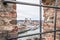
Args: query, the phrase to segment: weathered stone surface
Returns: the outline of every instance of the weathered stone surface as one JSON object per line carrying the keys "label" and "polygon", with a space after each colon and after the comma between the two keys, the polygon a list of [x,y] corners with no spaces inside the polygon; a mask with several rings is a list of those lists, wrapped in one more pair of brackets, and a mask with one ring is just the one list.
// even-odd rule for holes
{"label": "weathered stone surface", "polygon": [[0,20],[0,26],[5,25],[5,21],[4,20]]}
{"label": "weathered stone surface", "polygon": [[[16,4],[12,4],[8,3],[9,4],[5,5],[1,2],[4,0],[0,0],[0,31],[2,34],[2,31],[7,31],[5,30],[10,31],[11,31],[15,28],[13,26],[15,25],[11,25],[11,24],[15,24],[16,27],[17,22],[16,24],[15,21],[14,22],[12,20],[16,20],[17,15],[16,14]],[[2,38],[0,38],[0,40],[5,40],[4,34],[5,35],[4,33]],[[11,20],[12,22],[14,23],[10,23]],[[16,34],[17,34],[17,33],[16,32]],[[1,36],[1,35],[0,34],[0,36]]]}
{"label": "weathered stone surface", "polygon": [[[10,22],[13,18],[15,21],[17,16],[16,15],[16,10],[15,12],[16,8],[16,4],[12,4],[8,3],[7,5],[3,5],[1,0],[0,4],[1,2],[0,8],[0,12],[1,10],[0,15],[1,20],[5,20],[4,21],[0,21],[1,22],[5,23],[3,22],[5,22],[10,25],[12,24],[9,24],[9,20]],[[3,24],[2,26],[4,26]],[[7,24],[6,26],[8,26]],[[14,8],[14,6],[15,6],[15,7]]]}
{"label": "weathered stone surface", "polygon": [[10,24],[15,25],[17,24],[17,20],[12,20],[11,19]]}
{"label": "weathered stone surface", "polygon": [[[51,31],[54,30],[54,13],[55,13],[55,9],[52,8],[44,8],[44,17],[45,17],[45,23],[44,23],[44,32],[46,32],[46,31]],[[60,10],[59,9],[57,9],[57,17],[56,18],[58,18],[56,20],[57,23],[56,23],[56,29],[60,29]],[[44,5],[51,5],[51,6],[54,6],[55,5],[55,0],[50,0],[48,1],[48,0],[43,0]],[[43,37],[45,36],[45,38],[46,40],[54,40],[54,34],[53,33],[50,33],[50,34],[46,34]],[[58,31],[56,35],[56,40],[59,40],[59,35],[58,35]],[[58,6],[60,6],[60,1],[58,1]],[[47,21],[51,21],[52,20],[53,22],[47,22]],[[48,35],[50,35],[49,37]],[[49,3],[52,3],[52,4]],[[51,1],[52,1],[52,2]],[[59,33],[60,34],[60,33]],[[53,35],[53,36],[52,36]],[[48,37],[47,36],[48,36]]]}

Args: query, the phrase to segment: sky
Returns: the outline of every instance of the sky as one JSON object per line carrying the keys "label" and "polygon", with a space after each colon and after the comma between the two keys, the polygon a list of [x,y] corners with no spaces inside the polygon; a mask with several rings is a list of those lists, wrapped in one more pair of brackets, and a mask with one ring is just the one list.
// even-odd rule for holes
{"label": "sky", "polygon": [[[26,5],[17,4],[17,11],[16,9],[17,13],[17,20],[24,20],[26,18],[30,19],[31,18],[33,20],[39,20],[40,16],[39,18],[40,14],[39,16],[39,7],[32,6]],[[30,3],[39,4],[39,0],[18,0],[16,1],[26,2]],[[42,9],[43,9],[43,8],[42,7]],[[42,11],[42,13],[43,13],[43,12]]]}

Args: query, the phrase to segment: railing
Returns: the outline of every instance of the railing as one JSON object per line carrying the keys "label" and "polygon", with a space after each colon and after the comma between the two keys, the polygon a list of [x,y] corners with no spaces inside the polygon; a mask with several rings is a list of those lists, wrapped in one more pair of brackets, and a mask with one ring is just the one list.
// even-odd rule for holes
{"label": "railing", "polygon": [[[42,40],[42,34],[49,33],[54,32],[54,40],[56,40],[56,32],[58,32],[59,31],[60,33],[60,30],[56,30],[56,21],[57,13],[57,9],[60,9],[59,5],[58,7],[57,4],[58,0],[55,0],[55,6],[53,6],[41,5],[42,1],[43,0],[40,0],[40,4],[35,4],[22,2],[13,1],[3,0],[3,4],[6,5],[8,4],[6,3],[8,3],[20,4],[24,5],[35,6],[40,7],[40,33],[27,35],[22,36],[18,37],[15,38],[19,38],[26,37],[36,35],[40,35],[40,40]],[[41,32],[42,30],[41,31],[42,27],[41,29],[42,24],[41,19],[42,19],[41,12],[41,7],[54,8],[55,9],[54,18],[54,31],[42,32],[44,33]],[[7,38],[10,39],[16,39],[14,38]],[[8,37],[8,36],[7,35],[7,37]]]}

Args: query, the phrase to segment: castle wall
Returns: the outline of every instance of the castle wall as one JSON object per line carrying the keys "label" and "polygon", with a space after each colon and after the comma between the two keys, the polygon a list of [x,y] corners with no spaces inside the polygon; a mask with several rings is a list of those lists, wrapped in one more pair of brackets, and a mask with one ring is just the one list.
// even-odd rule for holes
{"label": "castle wall", "polygon": [[[5,40],[4,35],[6,35],[5,33],[4,35],[2,33],[4,33],[5,32],[6,33],[5,31],[12,31],[15,25],[16,26],[17,22],[16,22],[16,17],[18,16],[16,15],[16,4],[10,4],[9,2],[7,5],[4,5],[2,2],[3,0],[0,0],[0,34],[2,34],[2,36],[0,37],[0,40]],[[13,33],[14,33],[14,32]],[[3,37],[2,36],[3,36]]]}

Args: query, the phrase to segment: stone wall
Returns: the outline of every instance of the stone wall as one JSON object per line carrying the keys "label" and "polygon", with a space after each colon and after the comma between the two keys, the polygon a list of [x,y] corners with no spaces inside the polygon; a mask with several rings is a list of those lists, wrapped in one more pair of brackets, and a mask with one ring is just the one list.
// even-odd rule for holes
{"label": "stone wall", "polygon": [[[45,19],[44,26],[44,32],[50,31],[54,30],[54,17],[55,9],[51,8],[44,8],[44,15]],[[56,21],[57,21],[56,25],[56,29],[60,29],[60,9],[57,9],[57,15],[56,19],[57,17]],[[54,33],[52,32],[53,33],[48,33],[43,35],[43,38],[45,38],[45,40],[54,40]],[[46,0],[42,2],[44,2],[44,5],[49,5],[54,6],[55,4],[55,0],[51,1],[51,0],[50,1]],[[57,35],[56,40],[59,40],[59,36],[60,32],[57,32],[56,37]],[[60,1],[58,1],[58,6],[60,6]]]}
{"label": "stone wall", "polygon": [[[12,4],[8,3],[9,4],[5,5],[1,2],[4,0],[0,0],[0,35],[1,33],[3,37],[1,38],[0,36],[0,40],[5,40],[4,37],[5,33],[4,36],[2,33],[6,31],[10,31],[9,32],[13,30],[14,28],[14,26],[15,28],[17,23],[16,20],[16,16],[17,18],[16,11],[16,4]],[[14,32],[13,31],[13,33],[14,33]]]}

